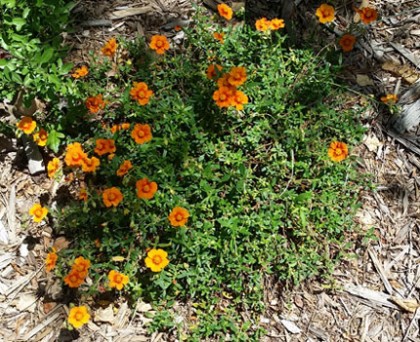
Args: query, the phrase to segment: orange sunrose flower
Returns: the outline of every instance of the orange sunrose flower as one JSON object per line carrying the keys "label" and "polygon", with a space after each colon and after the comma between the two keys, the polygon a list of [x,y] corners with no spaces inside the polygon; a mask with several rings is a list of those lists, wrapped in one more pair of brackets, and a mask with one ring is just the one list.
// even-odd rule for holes
{"label": "orange sunrose flower", "polygon": [[224,42],[224,38],[225,34],[224,33],[214,32],[213,35],[213,37],[221,43],[223,44]]}
{"label": "orange sunrose flower", "polygon": [[18,129],[23,131],[24,133],[29,135],[30,134],[35,130],[37,123],[30,117],[23,116],[17,125],[17,127]]}
{"label": "orange sunrose flower", "polygon": [[113,125],[110,130],[114,134],[119,131],[122,130],[126,130],[130,128],[130,124],[128,123],[121,123],[123,124]]}
{"label": "orange sunrose flower", "polygon": [[161,55],[165,53],[165,51],[169,50],[170,46],[166,36],[160,35],[153,35],[149,47],[156,52],[156,53]]}
{"label": "orange sunrose flower", "polygon": [[150,180],[146,178],[142,178],[136,182],[137,196],[139,198],[148,200],[153,198],[158,188],[158,186],[156,182],[150,181]]}
{"label": "orange sunrose flower", "polygon": [[42,147],[46,145],[48,137],[48,133],[42,128],[37,133],[33,134],[33,139],[37,145]]}
{"label": "orange sunrose flower", "polygon": [[182,27],[178,25],[177,24],[174,28],[175,31],[178,32],[182,30]]}
{"label": "orange sunrose flower", "polygon": [[151,141],[152,137],[151,127],[147,124],[135,124],[135,125],[131,133],[131,137],[134,139],[137,144],[143,144],[148,142]]}
{"label": "orange sunrose flower", "polygon": [[278,30],[285,27],[285,24],[283,19],[273,18],[269,23],[270,29],[273,30]]}
{"label": "orange sunrose flower", "polygon": [[106,104],[104,100],[103,99],[102,94],[98,94],[98,95],[90,97],[89,96],[85,103],[85,104],[90,113],[94,114],[105,108]]}
{"label": "orange sunrose flower", "polygon": [[109,282],[109,286],[112,288],[115,288],[120,291],[124,286],[128,284],[129,280],[129,278],[128,276],[118,272],[114,270],[111,270],[108,275]]}
{"label": "orange sunrose flower", "polygon": [[47,215],[48,214],[48,210],[46,207],[42,207],[41,204],[37,203],[33,205],[29,211],[29,214],[33,216],[33,221],[37,223],[41,222]]}
{"label": "orange sunrose flower", "polygon": [[100,160],[97,158],[93,156],[94,157],[88,158],[87,157],[82,160],[82,168],[83,172],[88,173],[95,172],[97,168],[100,164]]}
{"label": "orange sunrose flower", "polygon": [[179,207],[175,207],[171,212],[168,217],[170,222],[172,226],[177,227],[183,226],[187,223],[189,215],[189,213],[185,208]]}
{"label": "orange sunrose flower", "polygon": [[335,12],[334,7],[331,6],[327,4],[321,4],[321,6],[317,8],[316,12],[316,16],[319,18],[319,22],[323,24],[331,22],[335,19]]}
{"label": "orange sunrose flower", "polygon": [[388,94],[382,97],[381,96],[381,101],[386,104],[395,104],[398,100],[398,96],[395,94]]}
{"label": "orange sunrose flower", "polygon": [[234,87],[230,84],[228,80],[230,75],[228,74],[230,73],[226,73],[223,75],[217,80],[217,84],[219,88],[222,87],[227,87],[232,89],[233,90],[236,88]]}
{"label": "orange sunrose flower", "polygon": [[55,157],[50,161],[48,162],[47,167],[48,176],[49,178],[53,178],[55,174],[60,167],[60,161],[59,159]]}
{"label": "orange sunrose flower", "polygon": [[343,143],[344,142],[332,141],[328,150],[328,155],[332,161],[337,162],[339,162],[347,158],[348,154],[348,149],[347,144]]}
{"label": "orange sunrose flower", "polygon": [[220,4],[218,5],[217,6],[218,12],[220,16],[221,16],[227,20],[231,20],[233,15],[233,11],[228,5],[224,4]]}
{"label": "orange sunrose flower", "polygon": [[339,43],[339,44],[344,52],[348,52],[352,50],[356,41],[356,37],[353,35],[349,34],[345,34],[340,38]]}
{"label": "orange sunrose flower", "polygon": [[257,20],[256,19],[255,26],[258,31],[266,31],[270,29],[271,23],[271,22],[267,20],[268,19],[264,17]]}
{"label": "orange sunrose flower", "polygon": [[216,102],[217,106],[221,107],[219,108],[224,108],[229,107],[232,103],[232,99],[234,92],[234,90],[230,87],[226,87],[222,86],[217,90],[213,93],[213,98]]}
{"label": "orange sunrose flower", "polygon": [[118,45],[115,38],[111,38],[111,39],[107,41],[101,49],[102,54],[109,57],[113,57],[115,53],[118,46]]}
{"label": "orange sunrose flower", "polygon": [[106,207],[110,207],[112,206],[117,207],[119,203],[123,200],[123,196],[120,190],[116,187],[112,187],[105,190],[104,191],[102,197],[103,197],[103,201]]}
{"label": "orange sunrose flower", "polygon": [[145,263],[146,267],[150,268],[152,272],[159,272],[163,270],[169,263],[169,259],[166,257],[168,256],[167,252],[161,249],[157,249],[153,248],[148,251],[147,256],[145,259]]}
{"label": "orange sunrose flower", "polygon": [[142,82],[133,82],[133,88],[131,88],[130,93],[131,98],[136,101],[141,105],[146,105],[149,101],[150,97],[153,95],[153,91],[148,89],[148,87],[146,83]]}
{"label": "orange sunrose flower", "polygon": [[222,70],[224,68],[220,65],[216,64],[210,64],[208,68],[207,69],[206,74],[208,79],[215,79]]}
{"label": "orange sunrose flower", "polygon": [[233,86],[239,86],[243,84],[246,80],[247,76],[245,67],[232,67],[228,75],[228,82]]}
{"label": "orange sunrose flower", "polygon": [[236,90],[233,95],[231,99],[232,101],[231,105],[236,107],[235,108],[238,110],[243,110],[243,105],[248,103],[248,96],[244,93],[242,91]]}
{"label": "orange sunrose flower", "polygon": [[376,10],[376,9],[368,7],[364,7],[360,9],[355,8],[355,10],[360,16],[361,21],[365,24],[369,24],[372,22],[377,20],[378,14]]}
{"label": "orange sunrose flower", "polygon": [[55,268],[58,258],[57,254],[56,254],[54,249],[53,249],[54,251],[47,254],[46,260],[45,261],[46,271],[49,272],[53,269]]}
{"label": "orange sunrose flower", "polygon": [[115,141],[112,139],[97,139],[96,142],[96,146],[94,150],[94,151],[97,155],[101,156],[108,153],[114,153],[116,150]]}
{"label": "orange sunrose flower", "polygon": [[77,271],[84,279],[87,275],[91,264],[90,260],[86,259],[81,256],[77,258],[76,258],[72,267],[72,270]]}
{"label": "orange sunrose flower", "polygon": [[127,160],[126,160],[120,165],[119,169],[116,172],[117,176],[119,176],[121,177],[127,174],[129,170],[133,167],[131,161]]}
{"label": "orange sunrose flower", "polygon": [[87,66],[84,65],[79,68],[75,69],[74,73],[71,74],[72,77],[76,79],[84,77],[89,73]]}
{"label": "orange sunrose flower", "polygon": [[64,277],[64,283],[71,288],[77,288],[83,283],[85,279],[85,275],[80,273],[76,270],[72,269],[67,275],[68,276]]}
{"label": "orange sunrose flower", "polygon": [[79,197],[78,195],[79,200],[84,200],[82,201],[87,202],[88,198],[88,194],[86,189],[85,188],[81,188],[79,193]]}
{"label": "orange sunrose flower", "polygon": [[84,152],[80,143],[76,142],[75,143],[69,144],[67,147],[65,158],[65,162],[68,166],[72,167],[77,166],[81,166],[82,164],[83,159],[87,157],[86,153]]}
{"label": "orange sunrose flower", "polygon": [[77,329],[86,324],[89,322],[90,316],[86,307],[84,306],[78,306],[80,307],[75,307],[71,308],[70,313],[69,311],[68,321],[73,327]]}

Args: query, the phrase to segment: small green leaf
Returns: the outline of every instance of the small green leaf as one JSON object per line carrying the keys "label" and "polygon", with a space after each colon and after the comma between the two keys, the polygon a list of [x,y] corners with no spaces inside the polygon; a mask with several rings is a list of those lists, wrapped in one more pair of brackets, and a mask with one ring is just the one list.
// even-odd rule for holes
{"label": "small green leaf", "polygon": [[41,56],[39,60],[39,62],[40,64],[47,63],[52,57],[54,53],[54,49],[51,47],[50,47],[45,50],[44,51]]}
{"label": "small green leaf", "polygon": [[47,145],[53,152],[57,153],[59,149],[61,140],[62,139],[66,136],[64,134],[55,130],[51,130],[48,134]]}
{"label": "small green leaf", "polygon": [[19,31],[20,31],[25,24],[26,24],[26,20],[23,18],[13,18],[12,20],[12,24],[16,26],[16,30]]}

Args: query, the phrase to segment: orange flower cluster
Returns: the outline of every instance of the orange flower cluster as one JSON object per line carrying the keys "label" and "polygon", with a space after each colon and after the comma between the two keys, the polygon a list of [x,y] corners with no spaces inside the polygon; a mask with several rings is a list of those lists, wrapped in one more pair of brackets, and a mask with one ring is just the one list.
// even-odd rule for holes
{"label": "orange flower cluster", "polygon": [[[88,173],[96,171],[100,164],[99,158],[93,157],[89,158],[87,154],[84,152],[82,147],[80,143],[76,142],[68,145],[67,148],[65,158],[65,163],[70,167],[81,167],[84,172]],[[54,165],[51,166],[54,167]]]}
{"label": "orange flower cluster", "polygon": [[321,4],[320,7],[318,7],[315,14],[319,18],[319,22],[323,24],[331,22],[335,19],[335,11],[334,7],[324,3],[325,4]]}
{"label": "orange flower cluster", "polygon": [[333,143],[332,141],[328,150],[328,155],[332,161],[337,162],[339,162],[347,158],[348,154],[348,149],[347,145],[343,142],[333,141]]}
{"label": "orange flower cluster", "polygon": [[113,57],[117,49],[118,45],[115,38],[112,38],[106,42],[102,48],[101,51],[104,55],[109,57]]}
{"label": "orange flower cluster", "polygon": [[273,18],[275,19],[269,20],[268,19],[264,17],[259,19],[255,21],[255,26],[258,31],[263,31],[272,30],[270,31],[278,30],[285,27],[285,24],[283,19]]}
{"label": "orange flower cluster", "polygon": [[112,153],[116,152],[116,150],[115,141],[112,139],[97,139],[96,142],[96,146],[94,150],[95,153],[100,156],[104,155],[108,153]]}
{"label": "orange flower cluster", "polygon": [[28,117],[24,116],[17,124],[17,127],[18,129],[23,131],[24,133],[29,135],[30,134],[34,131],[37,125],[35,121],[30,117]]}
{"label": "orange flower cluster", "polygon": [[110,207],[112,206],[117,207],[119,204],[123,199],[123,195],[119,189],[120,188],[114,187],[109,188],[104,190],[102,195],[103,201],[106,207]]}
{"label": "orange flower cluster", "polygon": [[225,34],[224,33],[214,32],[213,35],[213,37],[217,40],[222,44],[224,43],[224,38]]}
{"label": "orange flower cluster", "polygon": [[45,261],[46,271],[49,272],[53,269],[55,268],[57,260],[58,260],[58,256],[56,253],[55,249],[53,247],[53,251],[47,254],[46,260]]}
{"label": "orange flower cluster", "polygon": [[116,173],[117,176],[122,177],[127,174],[129,170],[133,167],[131,161],[127,160],[125,160],[120,166]]}
{"label": "orange flower cluster", "polygon": [[106,104],[106,103],[103,99],[102,95],[100,94],[98,94],[98,95],[90,97],[89,96],[85,103],[85,104],[90,113],[94,114],[105,108]]}
{"label": "orange flower cluster", "polygon": [[344,52],[348,52],[352,50],[353,50],[354,45],[356,42],[356,37],[353,35],[349,34],[345,34],[340,38],[339,43],[339,44]]}
{"label": "orange flower cluster", "polygon": [[68,274],[64,279],[65,284],[72,288],[76,288],[80,286],[84,281],[86,277],[88,274],[89,269],[91,265],[90,261],[82,257],[77,257],[74,262],[71,270]]}
{"label": "orange flower cluster", "polygon": [[[246,81],[247,77],[245,68],[240,66],[241,67],[232,67],[230,71],[221,76],[217,81],[218,88],[213,94],[213,98],[218,106],[221,108],[225,108],[233,106],[238,110],[243,110],[243,105],[248,103],[248,98],[246,94],[239,90],[237,90],[237,87],[242,85]],[[209,68],[207,72],[208,77],[212,76],[212,72]],[[217,69],[219,67],[216,65]],[[212,70],[215,72],[215,69]]]}
{"label": "orange flower cluster", "polygon": [[153,35],[149,47],[153,50],[158,54],[161,55],[165,53],[165,51],[169,50],[170,46],[166,36],[160,35]]}
{"label": "orange flower cluster", "polygon": [[108,275],[109,285],[111,288],[115,288],[120,291],[121,291],[124,286],[128,284],[129,280],[129,278],[128,276],[118,272],[114,270],[111,270]]}
{"label": "orange flower cluster", "polygon": [[113,134],[114,134],[119,131],[124,130],[128,130],[130,127],[130,123],[121,123],[123,124],[113,125],[110,129]]}
{"label": "orange flower cluster", "polygon": [[395,104],[398,100],[398,96],[395,94],[387,94],[379,99],[386,104]]}
{"label": "orange flower cluster", "polygon": [[74,79],[82,78],[88,75],[89,71],[86,65],[84,65],[79,68],[75,69],[75,70],[71,75]]}
{"label": "orange flower cluster", "polygon": [[142,82],[133,82],[133,86],[130,91],[130,95],[132,99],[138,102],[138,104],[142,105],[146,105],[149,101],[150,97],[153,95],[153,91],[148,89],[148,87],[146,83]]}
{"label": "orange flower cluster", "polygon": [[217,7],[219,15],[227,20],[231,20],[233,15],[233,10],[228,5],[224,4],[218,4]]}
{"label": "orange flower cluster", "polygon": [[179,207],[175,207],[171,212],[168,217],[170,222],[172,226],[176,227],[180,227],[185,225],[188,221],[189,213],[185,208]]}

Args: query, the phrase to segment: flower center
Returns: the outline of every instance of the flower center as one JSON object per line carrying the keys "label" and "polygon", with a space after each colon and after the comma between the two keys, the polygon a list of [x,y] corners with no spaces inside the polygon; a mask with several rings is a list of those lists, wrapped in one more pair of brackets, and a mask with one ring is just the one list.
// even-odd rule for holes
{"label": "flower center", "polygon": [[155,255],[152,259],[153,263],[157,265],[161,264],[162,262],[162,257],[158,255]]}
{"label": "flower center", "polygon": [[75,316],[75,318],[77,321],[81,321],[83,318],[83,313],[79,312],[77,312]]}
{"label": "flower center", "polygon": [[110,193],[108,196],[108,198],[110,201],[114,201],[116,199],[116,195],[114,193]]}
{"label": "flower center", "polygon": [[140,129],[137,133],[138,137],[142,138],[143,137],[145,136],[145,133],[141,130]]}
{"label": "flower center", "polygon": [[146,193],[150,191],[150,187],[147,183],[147,185],[144,185],[143,188],[143,192],[147,192]]}
{"label": "flower center", "polygon": [[37,210],[36,208],[35,215],[35,216],[40,217],[42,216],[42,209],[38,208]]}
{"label": "flower center", "polygon": [[146,95],[145,91],[142,90],[138,92],[138,96],[141,98],[145,98],[146,96]]}
{"label": "flower center", "polygon": [[70,275],[70,282],[72,283],[76,283],[78,281],[78,277],[76,275],[72,275],[71,277]]}
{"label": "flower center", "polygon": [[80,159],[80,156],[78,152],[74,152],[72,153],[72,157],[75,161],[76,160]]}
{"label": "flower center", "polygon": [[182,221],[183,219],[184,218],[182,214],[177,214],[176,217],[177,222],[178,221]]}
{"label": "flower center", "polygon": [[223,101],[227,99],[225,98],[227,98],[225,94],[221,94],[220,96],[220,100],[222,100]]}
{"label": "flower center", "polygon": [[121,275],[116,275],[114,279],[115,282],[117,283],[121,283],[122,282],[122,278]]}
{"label": "flower center", "polygon": [[338,148],[337,148],[335,152],[337,156],[338,155],[341,155],[342,153],[342,149]]}
{"label": "flower center", "polygon": [[161,48],[163,46],[163,42],[161,41],[157,41],[156,44],[157,47]]}

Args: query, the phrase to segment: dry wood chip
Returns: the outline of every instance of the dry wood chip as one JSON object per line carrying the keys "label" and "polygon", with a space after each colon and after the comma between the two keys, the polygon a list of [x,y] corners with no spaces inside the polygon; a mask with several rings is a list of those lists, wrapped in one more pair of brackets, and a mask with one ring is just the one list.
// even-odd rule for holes
{"label": "dry wood chip", "polygon": [[420,305],[419,304],[416,299],[403,299],[395,297],[390,297],[390,301],[391,301],[396,304],[402,309],[408,312],[414,313]]}
{"label": "dry wood chip", "polygon": [[135,7],[127,9],[121,10],[116,11],[111,14],[110,18],[113,19],[119,19],[127,17],[134,16],[147,13],[153,11],[153,7],[149,6],[145,6],[143,7]]}
{"label": "dry wood chip", "polygon": [[355,296],[365,299],[370,302],[374,305],[379,305],[388,307],[394,309],[399,309],[399,307],[391,302],[390,299],[391,296],[386,294],[382,292],[375,291],[359,285],[354,285],[349,283],[344,285],[344,289],[349,293]]}

